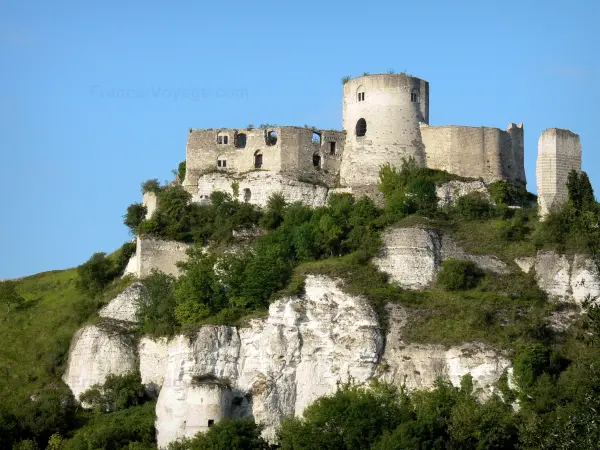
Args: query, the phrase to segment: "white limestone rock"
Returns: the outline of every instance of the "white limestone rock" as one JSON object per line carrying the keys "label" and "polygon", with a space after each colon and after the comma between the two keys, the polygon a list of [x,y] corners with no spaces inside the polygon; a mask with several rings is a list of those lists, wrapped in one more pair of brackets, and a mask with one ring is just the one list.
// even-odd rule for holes
{"label": "white limestone rock", "polygon": [[78,399],[80,394],[96,384],[103,384],[109,374],[122,375],[137,370],[137,359],[136,348],[130,343],[128,338],[118,331],[110,330],[99,325],[88,325],[77,331],[72,339],[69,354],[67,368],[63,379],[73,393],[74,397]]}
{"label": "white limestone rock", "polygon": [[390,275],[391,279],[407,289],[424,289],[432,283],[441,264],[441,235],[437,230],[420,228],[392,228],[385,231],[382,237],[383,245],[379,255],[372,260],[373,264],[380,270]]}
{"label": "white limestone rock", "polygon": [[197,194],[193,195],[192,200],[197,202],[206,201],[214,191],[222,191],[233,195],[232,183],[238,182],[238,200],[265,207],[271,194],[282,193],[286,201],[290,203],[299,201],[308,206],[317,207],[325,205],[328,190],[326,187],[300,181],[287,177],[275,172],[265,171],[254,171],[241,175],[233,175],[225,173],[210,173],[199,177]]}
{"label": "white limestone rock", "polygon": [[516,258],[514,261],[524,273],[530,273],[531,269],[535,267],[536,259],[535,257],[522,257],[520,258]]}
{"label": "white limestone rock", "polygon": [[168,354],[168,342],[166,338],[151,339],[147,337],[143,337],[138,344],[139,366],[141,381],[146,387],[147,391],[153,396],[157,396],[163,384]]}
{"label": "white limestone rock", "polygon": [[253,415],[257,421],[266,425],[265,435],[271,439],[283,416],[301,413],[304,408],[318,397],[335,391],[338,381],[348,381],[350,377],[359,382],[364,382],[373,376],[383,344],[376,315],[364,298],[346,295],[338,286],[338,282],[325,277],[309,276],[306,282],[305,294],[301,297],[283,298],[271,304],[267,320],[254,320],[249,327],[238,330],[232,327],[218,326],[202,327],[194,339],[178,336],[169,343],[166,375],[157,405],[157,420],[158,444],[162,446],[177,438],[190,435],[191,431],[186,429],[185,420],[187,414],[186,393],[194,376],[207,375],[228,379],[231,383],[235,402],[232,412],[234,416]]}
{"label": "white limestone rock", "polygon": [[389,228],[383,234],[383,245],[379,255],[371,261],[382,271],[390,275],[391,279],[405,288],[415,290],[427,288],[434,280],[443,260],[451,258],[470,260],[482,269],[499,274],[506,274],[510,272],[509,268],[504,263],[494,256],[468,254],[449,237],[436,230],[419,227],[412,227],[408,228]]}
{"label": "white limestone rock", "polygon": [[100,317],[131,323],[137,323],[138,300],[142,294],[142,287],[141,283],[137,282],[129,286],[118,295],[99,311]]}
{"label": "white limestone rock", "polygon": [[585,300],[596,301],[600,299],[600,274],[594,261],[582,255],[571,257],[550,251],[540,251],[537,255],[535,265],[536,280],[540,288],[547,293],[550,298],[559,301],[581,305]]}
{"label": "white limestone rock", "polygon": [[454,386],[459,386],[463,375],[472,374],[474,386],[478,391],[481,398],[487,398],[494,390],[494,386],[500,377],[510,366],[510,361],[504,354],[482,343],[470,342],[454,347],[447,348],[441,345],[406,343],[403,338],[404,326],[409,319],[409,315],[404,308],[396,305],[389,305],[390,325],[386,338],[386,346],[380,369],[380,379],[399,385],[404,383],[409,390],[431,388],[438,377],[443,377],[449,380]]}
{"label": "white limestone rock", "polygon": [[453,180],[446,183],[440,184],[436,186],[436,195],[438,199],[438,205],[440,208],[451,207],[457,202],[460,197],[470,194],[474,192],[479,192],[492,203],[494,203],[484,182],[479,180],[475,181],[463,181]]}
{"label": "white limestone rock", "polygon": [[137,253],[131,256],[127,264],[123,274],[121,278],[123,278],[129,275],[133,276],[134,277],[139,277],[138,268],[138,264]]}

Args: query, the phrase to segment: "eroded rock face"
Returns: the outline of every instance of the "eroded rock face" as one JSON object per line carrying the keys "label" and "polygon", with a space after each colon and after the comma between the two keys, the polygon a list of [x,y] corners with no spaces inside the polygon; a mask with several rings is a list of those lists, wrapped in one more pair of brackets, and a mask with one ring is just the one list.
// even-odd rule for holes
{"label": "eroded rock face", "polygon": [[80,394],[95,384],[103,384],[109,374],[121,375],[138,370],[136,349],[128,338],[119,331],[98,325],[88,325],[77,331],[72,339],[70,348],[67,368],[63,379],[73,393],[74,397],[78,399]]}
{"label": "eroded rock face", "polygon": [[475,181],[464,181],[452,180],[452,181],[445,183],[436,186],[436,195],[438,198],[438,206],[442,208],[452,206],[457,202],[460,197],[476,192],[480,193],[492,203],[492,200],[488,190],[484,182],[479,180]]}
{"label": "eroded rock face", "polygon": [[448,378],[454,386],[459,386],[462,378],[466,374],[472,374],[474,384],[480,391],[480,397],[487,397],[494,391],[494,385],[500,377],[510,366],[510,362],[506,356],[491,347],[481,343],[465,343],[459,346],[447,348],[441,345],[406,343],[404,339],[404,325],[408,317],[407,311],[402,307],[395,305],[388,305],[391,325],[386,337],[386,346],[380,367],[380,379],[399,385],[404,383],[408,389],[417,389],[430,388],[438,377]]}
{"label": "eroded rock face", "polygon": [[[482,389],[482,396],[489,395],[495,382],[509,363],[503,355],[480,343],[469,343],[449,348],[405,342],[404,331],[412,312],[400,306],[389,306],[389,324],[385,336],[375,312],[364,297],[344,293],[342,281],[319,275],[308,275],[303,295],[282,298],[272,303],[267,317],[253,320],[244,328],[225,326],[203,326],[193,335],[179,335],[169,340],[144,338],[133,347],[121,334],[95,326],[85,326],[73,338],[65,380],[77,396],[92,385],[103,382],[108,374],[123,374],[139,368],[143,382],[153,394],[159,392],[156,410],[156,427],[159,447],[165,447],[171,441],[194,434],[211,420],[210,411],[226,411],[233,417],[253,417],[265,427],[264,435],[273,440],[277,428],[284,416],[301,415],[305,408],[319,397],[335,392],[339,382],[365,383],[372,379],[380,379],[399,384],[405,383],[409,389],[431,387],[437,375],[446,376],[456,385],[464,374],[472,373],[476,388]],[[225,395],[203,399],[201,393],[207,390],[207,380],[217,380],[227,386]],[[206,416],[199,422],[196,412],[200,409]],[[216,404],[204,405],[203,400]]]}
{"label": "eroded rock face", "polygon": [[443,260],[450,258],[470,260],[481,268],[499,274],[509,273],[509,269],[504,263],[494,256],[468,254],[448,236],[443,234],[437,230],[417,227],[408,228],[390,228],[383,233],[383,245],[380,253],[372,262],[382,271],[390,275],[393,281],[408,289],[423,289],[429,286],[434,280]]}
{"label": "eroded rock face", "polygon": [[594,261],[587,257],[578,254],[572,257],[549,251],[539,251],[535,263],[536,280],[541,289],[547,293],[554,300],[580,304],[587,300],[596,301],[600,299],[600,274]]}
{"label": "eroded rock face", "polygon": [[142,294],[142,283],[136,282],[126,288],[125,290],[112,300],[103,308],[99,312],[99,316],[119,321],[133,323],[137,323],[138,300]]}
{"label": "eroded rock face", "polygon": [[285,298],[272,303],[267,320],[254,320],[249,327],[238,330],[234,327],[218,326],[204,326],[192,340],[179,335],[169,343],[165,378],[157,406],[157,429],[159,446],[163,446],[174,439],[189,435],[184,422],[187,413],[185,397],[188,387],[195,377],[210,375],[231,381],[234,400],[232,416],[254,416],[257,421],[266,425],[265,434],[271,439],[282,418],[287,415],[301,413],[304,408],[318,397],[334,391],[338,381],[348,381],[350,377],[361,383],[373,376],[384,343],[375,313],[364,299],[346,295],[338,286],[336,281],[323,277],[309,276],[306,283],[306,293],[302,297]]}

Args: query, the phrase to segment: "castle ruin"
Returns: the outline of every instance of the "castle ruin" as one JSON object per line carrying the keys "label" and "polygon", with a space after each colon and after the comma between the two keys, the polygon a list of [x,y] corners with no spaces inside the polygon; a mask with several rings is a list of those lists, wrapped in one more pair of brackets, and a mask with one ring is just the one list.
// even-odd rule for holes
{"label": "castle ruin", "polygon": [[[429,82],[403,73],[366,75],[347,80],[343,85],[342,130],[326,130],[294,126],[264,126],[253,128],[190,129],[186,149],[186,175],[182,185],[192,194],[193,201],[206,201],[213,190],[222,190],[238,196],[239,200],[263,206],[272,193],[281,192],[288,201],[300,201],[312,206],[319,206],[325,203],[328,194],[335,192],[369,193],[375,191],[381,166],[388,163],[396,167],[412,157],[420,166],[447,171],[455,175],[482,180],[486,183],[503,180],[525,185],[524,150],[524,129],[522,124],[510,123],[506,130],[496,128],[429,124]],[[537,172],[541,211],[547,211],[564,201],[566,175],[571,168],[580,169],[580,145],[572,132],[554,129],[555,133],[545,132],[540,139],[540,155]]]}

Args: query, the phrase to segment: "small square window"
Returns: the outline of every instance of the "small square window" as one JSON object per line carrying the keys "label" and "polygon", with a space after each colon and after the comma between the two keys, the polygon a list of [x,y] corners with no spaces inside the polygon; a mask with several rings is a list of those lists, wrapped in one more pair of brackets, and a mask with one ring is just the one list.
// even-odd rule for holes
{"label": "small square window", "polygon": [[208,426],[209,428],[213,426],[214,425],[214,421],[213,419],[209,419],[208,422]]}

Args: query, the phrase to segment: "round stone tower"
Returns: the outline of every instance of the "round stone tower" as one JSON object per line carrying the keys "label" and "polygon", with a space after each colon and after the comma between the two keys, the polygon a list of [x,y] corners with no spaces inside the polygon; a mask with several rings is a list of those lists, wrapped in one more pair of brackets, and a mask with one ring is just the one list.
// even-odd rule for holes
{"label": "round stone tower", "polygon": [[342,185],[351,186],[370,185],[377,184],[379,168],[387,162],[400,168],[403,160],[413,156],[419,165],[425,166],[425,155],[420,132],[419,123],[429,123],[429,82],[403,74],[379,74],[362,76],[349,80],[344,84],[343,103],[343,129],[347,132],[346,143],[340,171],[340,180]]}

